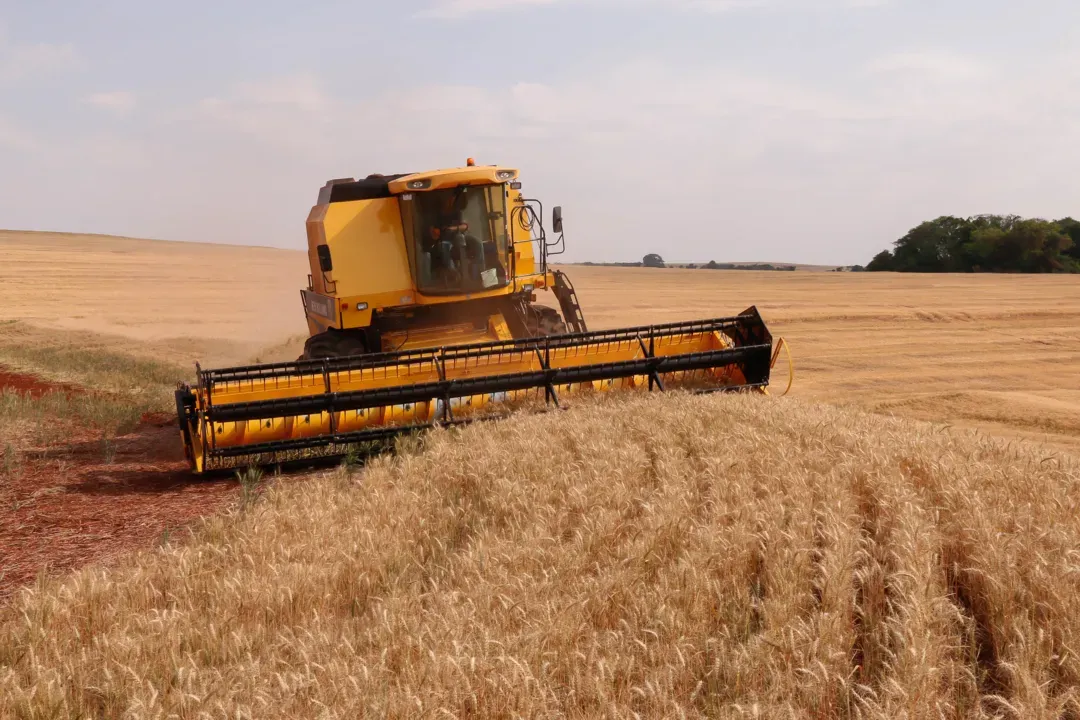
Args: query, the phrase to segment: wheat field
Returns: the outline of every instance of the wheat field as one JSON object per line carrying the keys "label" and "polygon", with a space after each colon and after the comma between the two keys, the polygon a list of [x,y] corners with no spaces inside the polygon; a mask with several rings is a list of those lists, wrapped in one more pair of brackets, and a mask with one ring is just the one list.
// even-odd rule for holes
{"label": "wheat field", "polygon": [[[1080,288],[1074,277],[921,276],[568,267],[592,328],[734,314],[753,304],[795,351],[796,383],[791,397],[641,396],[574,401],[570,408],[403,441],[396,454],[311,475],[243,477],[230,508],[127,556],[30,585],[0,608],[0,718],[332,717],[1076,718],[1080,712]],[[0,233],[0,252],[60,277],[65,291],[27,296],[26,278],[0,262],[0,366],[92,386],[105,369],[55,362],[55,343],[181,365],[294,358],[304,333],[297,291],[307,270],[302,253],[91,237]]]}
{"label": "wheat field", "polygon": [[302,481],[281,481],[265,496],[206,523],[190,542],[175,542],[112,570],[85,569],[61,584],[34,589],[4,614],[0,644],[0,715],[15,717],[530,717],[1063,718],[1080,713],[1080,512],[1080,474],[1071,462],[930,425],[806,403],[762,398],[670,396],[628,399],[435,435],[363,470],[340,470]]}
{"label": "wheat field", "polygon": [[795,396],[978,429],[1011,439],[1019,438],[1080,452],[1080,277],[1064,275],[909,275],[897,274],[668,270],[568,267],[591,323],[604,327],[737,313],[750,305],[757,305],[773,333],[791,340],[796,366]]}

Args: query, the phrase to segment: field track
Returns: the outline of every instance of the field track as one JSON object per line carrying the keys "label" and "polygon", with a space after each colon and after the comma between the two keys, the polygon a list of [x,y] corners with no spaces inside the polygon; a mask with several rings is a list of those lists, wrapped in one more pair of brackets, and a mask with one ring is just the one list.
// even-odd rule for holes
{"label": "field track", "polygon": [[[103,458],[101,436],[93,431],[71,426],[41,457],[27,452],[16,472],[5,472],[0,478],[0,602],[15,589],[32,582],[43,569],[58,571],[80,566],[89,560],[108,558],[129,549],[150,546],[168,532],[182,530],[187,524],[219,509],[235,495],[235,482],[227,478],[212,478],[193,484],[177,438],[177,430],[171,414],[154,413],[143,416],[134,430],[114,440],[110,458]],[[70,388],[43,382],[31,376],[0,372],[0,386],[39,396],[51,391],[70,392]]]}

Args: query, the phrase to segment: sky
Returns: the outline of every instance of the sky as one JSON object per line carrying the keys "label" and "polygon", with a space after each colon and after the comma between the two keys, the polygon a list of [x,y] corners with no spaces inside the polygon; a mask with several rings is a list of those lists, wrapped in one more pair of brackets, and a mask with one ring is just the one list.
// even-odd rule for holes
{"label": "sky", "polygon": [[919,222],[946,214],[1010,213],[1051,219],[1080,213],[1080,4],[1073,0],[571,0],[255,1],[0,0],[0,227],[304,248],[304,221],[326,179],[459,166],[467,159],[519,168],[527,195],[564,208],[568,261],[635,261],[655,251],[671,262],[764,261],[833,264],[864,263]]}

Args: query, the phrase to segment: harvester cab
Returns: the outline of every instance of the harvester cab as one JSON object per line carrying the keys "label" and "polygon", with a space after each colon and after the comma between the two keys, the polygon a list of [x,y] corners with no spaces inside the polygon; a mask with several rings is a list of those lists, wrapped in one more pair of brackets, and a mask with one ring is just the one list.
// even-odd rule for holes
{"label": "harvester cab", "polygon": [[[754,307],[735,317],[589,332],[574,288],[564,273],[549,266],[549,259],[565,249],[562,208],[552,209],[553,242],[544,228],[542,203],[524,197],[517,169],[477,165],[471,160],[461,168],[330,181],[322,189],[306,223],[311,274],[300,298],[310,332],[302,355],[294,362],[198,371],[195,386],[181,385],[175,396],[186,455],[195,473],[247,463],[272,463],[348,452],[350,447],[440,425],[467,422],[531,403],[556,404],[564,394],[617,389],[766,390],[779,348]],[[538,304],[538,294],[550,292],[554,303]]]}

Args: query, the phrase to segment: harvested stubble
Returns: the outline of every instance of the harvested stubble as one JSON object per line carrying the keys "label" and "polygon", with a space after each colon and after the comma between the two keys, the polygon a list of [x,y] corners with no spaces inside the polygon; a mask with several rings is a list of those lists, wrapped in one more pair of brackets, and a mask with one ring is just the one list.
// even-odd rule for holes
{"label": "harvested stubble", "polygon": [[132,431],[146,413],[175,412],[173,393],[177,379],[185,377],[187,372],[167,363],[135,357],[99,347],[87,347],[68,338],[40,338],[24,342],[29,330],[19,327],[12,337],[0,332],[0,447],[10,446],[17,452],[38,451],[44,454],[63,450],[64,441],[91,432],[100,436],[103,452],[109,457],[114,438]]}
{"label": "harvested stubble", "polygon": [[79,386],[106,392],[125,394],[142,394],[152,401],[154,410],[173,410],[173,393],[178,379],[191,379],[191,368],[135,356],[103,346],[103,340],[60,335],[56,337],[16,324],[17,332],[0,333],[0,365],[13,370],[27,372],[51,381],[72,382]]}
{"label": "harvested stubble", "polygon": [[30,589],[0,615],[0,716],[27,717],[360,717],[866,717],[871,718],[1076,717],[1080,666],[1080,474],[1068,458],[1047,458],[970,434],[828,407],[747,397],[670,396],[625,399],[428,436],[418,451],[379,459],[359,474],[341,471],[303,482],[280,483],[248,510],[208,520],[190,542],[171,544],[107,571],[85,569],[62,583]]}
{"label": "harvested stubble", "polygon": [[72,428],[91,428],[100,433],[104,439],[110,439],[128,432],[135,428],[143,414],[156,402],[157,398],[145,393],[121,395],[70,393],[63,391],[51,390],[37,397],[14,390],[0,387],[0,445],[11,445],[17,448],[29,445],[47,449],[62,445],[64,438],[69,436]]}

